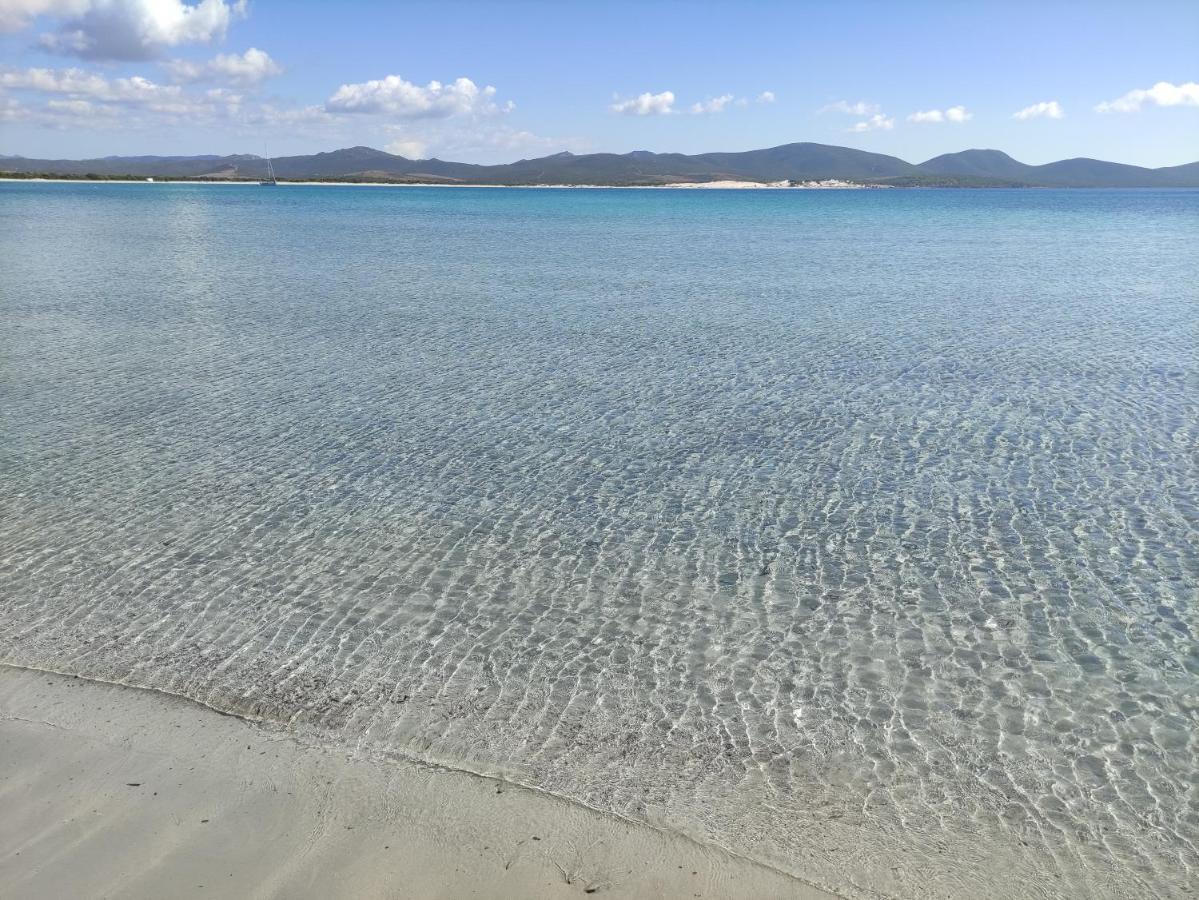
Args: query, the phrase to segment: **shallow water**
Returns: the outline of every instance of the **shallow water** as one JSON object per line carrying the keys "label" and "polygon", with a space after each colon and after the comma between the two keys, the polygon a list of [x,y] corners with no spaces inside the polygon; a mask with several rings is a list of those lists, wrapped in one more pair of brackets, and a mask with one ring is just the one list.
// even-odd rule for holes
{"label": "shallow water", "polygon": [[0,191],[0,659],[179,692],[223,709],[315,726],[337,742],[489,772],[707,839],[853,896],[1187,896],[1199,869],[1199,191],[1046,191],[670,192],[7,183]]}

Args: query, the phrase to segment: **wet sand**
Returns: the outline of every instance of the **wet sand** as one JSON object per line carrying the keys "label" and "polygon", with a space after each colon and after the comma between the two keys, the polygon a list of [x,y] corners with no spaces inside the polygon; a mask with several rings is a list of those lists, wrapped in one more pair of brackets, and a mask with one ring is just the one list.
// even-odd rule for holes
{"label": "wet sand", "polygon": [[5,898],[100,897],[437,897],[552,898],[588,895],[620,897],[785,898],[828,900],[834,896],[781,873],[687,838],[626,821],[501,781],[394,759],[367,759],[267,725],[248,722],[169,695],[0,665],[0,880]]}

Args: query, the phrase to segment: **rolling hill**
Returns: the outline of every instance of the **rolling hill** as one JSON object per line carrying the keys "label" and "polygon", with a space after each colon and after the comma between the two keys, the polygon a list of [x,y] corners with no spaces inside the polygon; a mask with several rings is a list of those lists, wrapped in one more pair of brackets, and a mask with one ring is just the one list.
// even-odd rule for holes
{"label": "rolling hill", "polygon": [[920,169],[931,174],[982,177],[1008,180],[1030,185],[1058,187],[1186,187],[1199,186],[1199,163],[1160,169],[1151,169],[1086,158],[1076,158],[1035,166],[1024,164],[997,150],[968,150],[957,153],[942,155],[921,164]]}
{"label": "rolling hill", "polygon": [[[418,183],[527,185],[544,184],[650,185],[723,180],[762,181],[838,179],[863,183],[908,186],[1153,187],[1199,187],[1199,163],[1154,169],[1084,158],[1071,159],[1036,166],[1025,164],[998,150],[974,149],[942,155],[917,165],[883,154],[814,143],[794,143],[761,150],[691,155],[642,151],[577,155],[567,152],[500,165],[480,165],[432,159],[415,160],[363,146],[272,160],[278,178],[296,180],[377,180]],[[29,176],[36,174],[104,178],[142,178],[260,179],[266,175],[265,159],[254,155],[114,157],[82,160],[58,160],[0,157],[0,173]]]}

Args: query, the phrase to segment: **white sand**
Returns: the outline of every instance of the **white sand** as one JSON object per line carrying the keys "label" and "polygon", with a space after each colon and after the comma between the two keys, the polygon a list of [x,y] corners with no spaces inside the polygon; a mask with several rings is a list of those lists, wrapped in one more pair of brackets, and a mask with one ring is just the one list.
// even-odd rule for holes
{"label": "white sand", "polygon": [[280,730],[229,717],[181,698],[0,665],[0,897],[25,898],[307,897],[318,898],[432,897],[556,898],[577,896],[830,899],[833,895],[723,851],[495,780],[398,761],[365,759],[303,742]]}

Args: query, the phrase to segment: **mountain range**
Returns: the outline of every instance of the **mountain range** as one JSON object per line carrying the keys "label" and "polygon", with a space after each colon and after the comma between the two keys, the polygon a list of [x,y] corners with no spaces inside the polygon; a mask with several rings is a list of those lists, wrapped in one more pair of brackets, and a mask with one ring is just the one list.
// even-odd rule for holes
{"label": "mountain range", "polygon": [[[600,153],[577,155],[568,152],[501,165],[480,165],[432,159],[416,160],[361,146],[310,155],[277,158],[272,161],[277,178],[288,180],[383,181],[399,183],[527,185],[649,185],[726,180],[743,181],[808,181],[832,179],[893,186],[1042,187],[1199,187],[1199,163],[1152,169],[1080,157],[1036,166],[1022,163],[998,150],[974,149],[942,155],[916,165],[895,157],[855,149],[812,143],[793,143],[767,149],[729,153],[684,154],[637,151],[624,154]],[[215,180],[262,179],[266,174],[266,159],[254,155],[208,156],[117,156],[80,160],[48,160],[10,156],[0,157],[0,175],[30,176],[39,175],[102,179],[155,177]]]}

